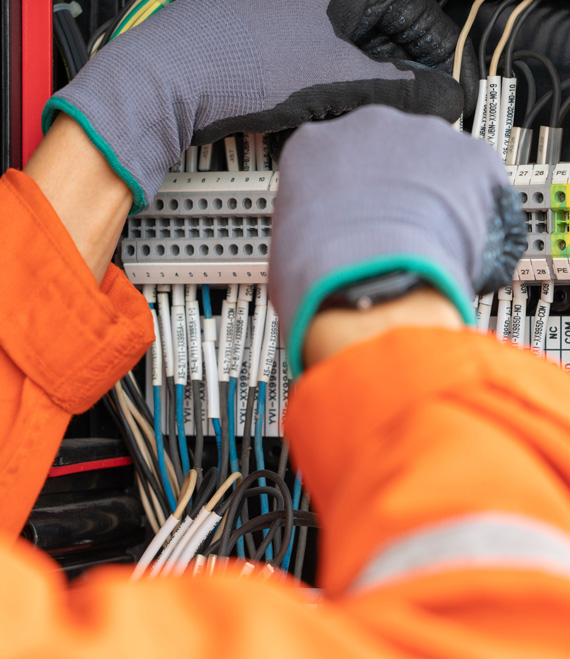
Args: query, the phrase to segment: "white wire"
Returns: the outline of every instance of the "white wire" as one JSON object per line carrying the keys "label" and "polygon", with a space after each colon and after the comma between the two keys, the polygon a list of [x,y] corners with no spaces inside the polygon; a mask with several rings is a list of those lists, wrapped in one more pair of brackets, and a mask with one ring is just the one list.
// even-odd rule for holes
{"label": "white wire", "polygon": [[220,382],[228,382],[230,377],[231,363],[235,326],[238,285],[229,285],[226,298],[222,303],[222,309],[220,325],[219,351],[218,374],[218,378]]}
{"label": "white wire", "polygon": [[166,561],[162,570],[161,574],[166,576],[171,573],[174,567],[184,551],[189,542],[205,520],[209,517],[210,513],[204,505],[194,520],[186,529],[181,539],[177,543],[174,549]]}
{"label": "white wire", "polygon": [[517,281],[513,282],[513,301],[512,310],[511,333],[511,343],[520,348],[524,347],[526,323],[527,293],[528,289],[526,283]]}
{"label": "white wire", "polygon": [[220,404],[219,393],[218,372],[215,345],[216,333],[216,321],[212,318],[207,318],[203,322],[204,332],[202,345],[205,368],[208,404],[208,417],[212,419],[220,419]]}
{"label": "white wire", "polygon": [[187,334],[189,358],[189,367],[191,380],[202,380],[203,376],[202,348],[201,343],[200,317],[199,306],[196,296],[196,285],[186,285],[185,307],[187,326]]}
{"label": "white wire", "polygon": [[186,516],[172,537],[170,541],[160,554],[153,566],[150,573],[151,578],[158,576],[164,566],[172,554],[175,549],[183,538],[185,534],[192,524],[194,520],[190,516]]}
{"label": "white wire", "polygon": [[550,313],[550,309],[553,298],[553,281],[543,281],[541,287],[541,296],[536,309],[530,347],[532,353],[541,356],[545,354],[546,331]]}
{"label": "white wire", "polygon": [[264,382],[268,383],[270,378],[277,348],[278,340],[278,319],[277,314],[271,302],[268,302],[265,326],[263,345],[257,378],[259,382]]}
{"label": "white wire", "polygon": [[168,293],[160,291],[157,295],[159,310],[159,320],[161,328],[161,338],[163,354],[165,362],[165,369],[167,377],[174,377],[174,353],[172,339],[172,330],[170,314],[169,297]]}
{"label": "white wire", "polygon": [[503,161],[506,161],[511,132],[514,124],[515,108],[516,104],[517,82],[517,78],[503,78],[501,84],[501,95],[499,119],[497,139],[497,150]]}
{"label": "white wire", "polygon": [[264,331],[267,312],[267,289],[266,285],[258,285],[256,292],[256,299],[254,312],[252,322],[252,335],[250,343],[250,348],[248,364],[248,372],[249,376],[248,383],[248,387],[255,387],[257,384],[259,366],[263,344]]}
{"label": "white wire", "polygon": [[179,576],[183,574],[192,558],[193,558],[199,548],[206,539],[213,531],[222,518],[216,512],[211,512],[190,539],[173,568],[173,572],[175,576]]}
{"label": "white wire", "polygon": [[249,304],[253,298],[254,287],[251,285],[240,284],[239,289],[238,300],[236,308],[236,316],[233,340],[233,346],[230,373],[230,377],[238,378],[240,373],[244,354],[249,312]]}
{"label": "white wire", "polygon": [[510,338],[510,334],[512,311],[512,286],[507,286],[499,289],[498,294],[498,308],[497,315],[496,338],[502,343],[508,343]]}
{"label": "white wire", "polygon": [[479,81],[479,88],[476,108],[473,119],[472,136],[477,139],[485,139],[486,120],[487,82],[486,78]]}
{"label": "white wire", "polygon": [[480,332],[487,333],[489,328],[491,313],[491,308],[493,303],[494,293],[488,293],[480,296],[480,299],[477,311],[477,327]]}
{"label": "white wire", "polygon": [[160,529],[146,549],[136,566],[131,576],[131,581],[137,580],[141,578],[162,546],[166,541],[168,537],[179,523],[178,519],[171,514],[167,519],[165,523]]}
{"label": "white wire", "polygon": [[177,284],[172,286],[172,306],[171,311],[173,344],[175,348],[174,354],[175,358],[174,381],[176,385],[186,385],[188,377],[188,362],[187,339],[184,286],[183,284]]}
{"label": "white wire", "polygon": [[155,309],[153,308],[151,311],[153,322],[155,336],[155,340],[151,347],[152,379],[153,386],[162,386],[162,374],[163,370],[162,365],[162,354],[160,332],[160,327]]}

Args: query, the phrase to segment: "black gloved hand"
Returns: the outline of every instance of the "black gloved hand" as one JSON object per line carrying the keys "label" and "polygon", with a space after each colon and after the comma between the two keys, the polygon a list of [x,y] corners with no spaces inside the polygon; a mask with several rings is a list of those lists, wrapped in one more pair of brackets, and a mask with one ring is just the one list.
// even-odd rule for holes
{"label": "black gloved hand", "polygon": [[[461,29],[443,12],[435,0],[352,0],[349,4],[344,0],[331,0],[328,10],[329,17],[338,35],[352,43],[376,61],[391,58],[413,60],[417,63],[436,68],[452,74],[455,47]],[[461,74],[461,83],[464,94],[464,112],[467,117],[474,111],[477,97],[478,73],[477,59],[473,48],[468,39],[463,56]]]}

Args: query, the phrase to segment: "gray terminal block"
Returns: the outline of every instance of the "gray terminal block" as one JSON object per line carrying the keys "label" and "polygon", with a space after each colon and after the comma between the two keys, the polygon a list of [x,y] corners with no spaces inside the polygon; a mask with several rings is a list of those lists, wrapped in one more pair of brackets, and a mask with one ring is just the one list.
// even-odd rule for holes
{"label": "gray terminal block", "polygon": [[553,214],[550,208],[550,192],[552,172],[550,171],[542,184],[515,185],[515,189],[521,194],[522,207],[526,214],[527,220],[527,248],[517,269],[521,280],[528,281],[542,281],[552,279],[554,275],[552,259],[551,240],[550,235],[553,229]]}
{"label": "gray terminal block", "polygon": [[229,273],[229,281],[240,283],[265,280],[271,233],[271,216],[278,178],[278,172],[210,172],[194,174],[168,174],[162,187],[150,207],[139,215],[128,218],[126,234],[121,243],[121,255],[126,273],[134,283],[203,283],[221,280]]}

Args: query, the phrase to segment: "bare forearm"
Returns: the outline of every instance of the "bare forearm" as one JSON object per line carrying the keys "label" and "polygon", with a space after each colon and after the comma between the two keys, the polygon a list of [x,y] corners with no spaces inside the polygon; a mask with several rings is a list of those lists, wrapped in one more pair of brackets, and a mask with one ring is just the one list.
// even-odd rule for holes
{"label": "bare forearm", "polygon": [[464,325],[457,310],[447,298],[433,288],[423,288],[393,301],[377,305],[368,310],[332,309],[317,314],[310,325],[304,344],[304,362],[307,367],[331,356],[352,344],[372,338],[398,326],[439,327],[450,329],[459,329]]}
{"label": "bare forearm", "polygon": [[132,195],[128,187],[114,173],[98,150],[93,146],[81,128],[68,116],[60,114],[25,168],[25,172],[35,180],[58,214],[98,283],[102,281],[118,241],[126,217],[132,202]]}

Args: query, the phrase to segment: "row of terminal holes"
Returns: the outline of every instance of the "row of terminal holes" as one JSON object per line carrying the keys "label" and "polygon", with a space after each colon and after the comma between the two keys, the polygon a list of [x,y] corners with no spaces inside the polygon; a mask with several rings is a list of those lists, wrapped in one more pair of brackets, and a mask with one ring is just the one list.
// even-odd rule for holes
{"label": "row of terminal holes", "polygon": [[271,219],[268,215],[263,217],[205,218],[142,218],[130,218],[128,229],[128,237],[133,239],[140,238],[197,238],[201,237],[210,238],[216,238],[269,237],[270,233]]}
{"label": "row of terminal holes", "polygon": [[[196,202],[196,205],[192,199],[187,198],[182,201],[182,209],[185,211],[193,211],[195,204],[198,210],[207,210],[209,207],[209,201],[203,197]],[[260,197],[255,200],[255,205],[257,209],[264,210],[269,206],[273,207],[274,201],[272,197],[271,201],[264,197]],[[254,204],[253,199],[246,197],[241,200],[241,208],[248,210],[252,209]],[[216,198],[211,201],[211,208],[217,211],[221,210],[224,206],[223,199]],[[234,198],[230,198],[226,200],[225,207],[231,210],[236,210],[238,207],[238,200]],[[158,211],[163,211],[165,208],[165,203],[163,199],[159,198],[154,201],[154,208]],[[168,203],[168,208],[173,211],[179,210],[179,201],[176,199],[171,199]]]}
{"label": "row of terminal holes", "polygon": [[[191,257],[196,255],[205,256],[209,256],[211,252],[216,256],[222,256],[226,253],[234,257],[239,255],[240,251],[240,246],[231,243],[227,248],[227,252],[223,245],[217,244],[212,247],[206,244],[203,244],[196,247],[190,243],[182,246],[175,244],[169,246],[170,255],[176,257],[182,254]],[[251,244],[247,243],[241,247],[242,254],[246,256],[254,256],[255,247]],[[166,247],[161,244],[154,245],[154,252],[157,256],[162,257],[166,255]],[[268,253],[268,245],[265,243],[260,243],[257,247],[257,253],[261,256],[266,256]],[[150,256],[151,252],[151,246],[147,244],[143,244],[140,249],[143,256]],[[126,245],[126,255],[132,257],[135,255],[135,245]]]}
{"label": "row of terminal holes", "polygon": [[[533,195],[533,199],[534,203],[538,204],[542,204],[544,201],[544,197],[543,193],[539,192],[535,192]],[[528,201],[528,197],[527,193],[522,192],[521,195],[521,199],[523,204],[527,203]]]}

